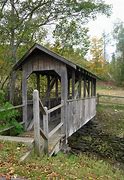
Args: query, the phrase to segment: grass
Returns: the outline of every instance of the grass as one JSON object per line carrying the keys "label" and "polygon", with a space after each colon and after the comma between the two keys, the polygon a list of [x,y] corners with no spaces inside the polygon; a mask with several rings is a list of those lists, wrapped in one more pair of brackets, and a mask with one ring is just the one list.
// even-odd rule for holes
{"label": "grass", "polygon": [[71,154],[67,154],[59,153],[57,156],[53,157],[44,157],[40,158],[36,157],[33,153],[31,158],[28,162],[20,164],[17,160],[20,156],[25,150],[26,147],[21,145],[22,144],[15,143],[1,142],[0,159],[0,170],[1,174],[8,175],[15,177],[25,177],[34,180],[43,180],[47,179],[51,180],[58,179],[64,180],[69,179],[83,180],[81,179],[88,180],[100,180],[104,179],[108,180],[112,180],[114,179],[119,180],[123,179],[124,175],[122,171],[114,168],[108,163],[102,160],[98,160],[95,156],[90,156],[90,157],[85,154],[81,154],[78,156]]}
{"label": "grass", "polygon": [[124,88],[122,87],[118,87],[112,84],[108,83],[98,82],[97,85],[97,93],[105,95],[109,95],[122,96],[124,97]]}
{"label": "grass", "polygon": [[123,139],[124,135],[124,106],[113,105],[109,106],[111,105],[99,105],[97,108],[97,120],[98,120],[101,127],[104,132],[108,134],[120,137],[122,137]]}
{"label": "grass", "polygon": [[[10,176],[17,177],[24,177],[28,179],[35,180],[81,180],[124,180],[124,171],[120,169],[113,163],[119,163],[119,159],[124,165],[124,143],[120,142],[124,139],[124,106],[112,105],[111,106],[105,105],[99,105],[97,108],[97,116],[96,120],[98,127],[93,127],[91,122],[91,129],[86,133],[85,131],[85,136],[80,137],[76,134],[77,138],[73,139],[75,148],[77,145],[75,144],[82,140],[86,144],[86,148],[84,152],[77,154],[79,155],[72,154],[68,154],[58,153],[58,155],[53,157],[47,157],[47,156],[39,158],[33,152],[31,158],[27,162],[23,163],[19,163],[19,158],[29,149],[24,144],[16,143],[5,142],[1,141],[0,144],[0,175]],[[113,95],[117,94],[118,96],[124,94],[123,89],[117,88],[116,87],[108,88],[108,86],[99,86],[98,90],[100,94],[108,94],[113,92]]]}

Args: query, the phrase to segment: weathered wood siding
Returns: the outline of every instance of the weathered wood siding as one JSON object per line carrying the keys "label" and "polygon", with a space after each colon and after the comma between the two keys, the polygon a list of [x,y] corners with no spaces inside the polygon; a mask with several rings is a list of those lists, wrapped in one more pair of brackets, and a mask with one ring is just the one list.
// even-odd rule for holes
{"label": "weathered wood siding", "polygon": [[91,98],[82,99],[68,100],[67,103],[67,137],[69,137],[70,136],[80,128],[90,120],[96,115],[96,99],[95,97],[91,97]]}
{"label": "weathered wood siding", "polygon": [[61,75],[63,71],[63,67],[65,70],[66,65],[63,63],[59,61],[58,61],[52,57],[44,53],[38,52],[37,53],[33,55],[28,57],[26,62],[22,65],[25,67],[26,71],[26,77],[28,78],[32,72],[41,71],[46,71],[53,70],[59,74],[61,77]]}

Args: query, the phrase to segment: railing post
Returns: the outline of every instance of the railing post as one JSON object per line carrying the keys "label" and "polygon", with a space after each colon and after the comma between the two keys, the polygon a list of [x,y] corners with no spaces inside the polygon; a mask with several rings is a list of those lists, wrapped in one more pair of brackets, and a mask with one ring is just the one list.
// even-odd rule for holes
{"label": "railing post", "polygon": [[[49,129],[48,128],[48,111],[47,107],[44,107],[44,108],[46,112],[46,116],[44,113],[43,116],[43,130],[45,134],[47,137],[48,138]],[[44,153],[47,154],[48,154],[48,139],[46,140],[44,140]]]}
{"label": "railing post", "polygon": [[39,103],[39,94],[38,90],[34,90],[33,95],[33,111],[34,125],[34,136],[35,146],[35,150],[38,156],[40,156],[41,152],[41,144],[40,129],[40,118]]}

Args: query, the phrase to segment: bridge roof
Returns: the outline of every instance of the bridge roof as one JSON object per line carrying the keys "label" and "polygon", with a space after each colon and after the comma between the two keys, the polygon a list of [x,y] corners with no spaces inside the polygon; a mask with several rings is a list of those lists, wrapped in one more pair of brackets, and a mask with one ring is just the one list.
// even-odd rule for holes
{"label": "bridge roof", "polygon": [[54,52],[39,44],[35,43],[26,53],[18,62],[14,65],[12,70],[15,71],[23,68],[22,67],[22,66],[26,61],[29,56],[34,55],[32,54],[38,50],[47,54],[52,57],[58,61],[59,61],[67,65],[67,66],[72,68],[78,71],[87,72],[91,77],[99,79],[97,76],[84,68],[66,59],[58,54]]}

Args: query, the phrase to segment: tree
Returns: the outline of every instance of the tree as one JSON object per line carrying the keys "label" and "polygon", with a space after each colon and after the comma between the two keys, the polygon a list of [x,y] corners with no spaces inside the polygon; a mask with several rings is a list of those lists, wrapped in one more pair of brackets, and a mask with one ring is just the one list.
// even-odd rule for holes
{"label": "tree", "polygon": [[45,25],[47,25],[52,22],[52,23],[58,20],[63,19],[73,19],[77,21],[78,22],[83,22],[89,19],[90,18],[94,18],[96,17],[98,13],[109,15],[110,10],[110,6],[105,4],[102,0],[97,1],[95,0],[82,1],[68,0],[33,0],[2,0],[4,1],[0,1],[0,33],[1,35],[0,40],[0,44],[3,45],[8,45],[8,49],[9,49],[11,53],[11,58],[13,62],[17,61],[18,56],[18,49],[24,45],[33,44],[31,43],[37,40],[40,42],[46,34],[45,27]]}
{"label": "tree", "polygon": [[112,59],[111,65],[112,67],[111,66],[112,71],[112,75],[114,79],[117,82],[115,83],[122,84],[123,84],[124,80],[124,26],[123,22],[119,21],[114,24],[113,37],[116,42],[116,54]]}
{"label": "tree", "polygon": [[83,28],[73,20],[72,19],[69,23],[66,18],[56,25],[56,29],[53,32],[53,37],[55,38],[55,42],[54,45],[56,48],[57,50],[57,47],[60,54],[65,56],[68,58],[70,58],[66,55],[69,55],[70,53],[70,51],[71,49],[73,54],[73,51],[78,51],[79,55],[82,56],[83,59],[87,52],[88,51],[90,42],[88,34],[88,28],[83,27]]}
{"label": "tree", "polygon": [[91,46],[90,51],[92,57],[91,58],[89,66],[88,66],[90,70],[100,77],[106,79],[108,71],[107,66],[107,62],[104,58],[104,49],[103,40],[102,38],[96,39],[98,38],[93,38],[91,42]]}

